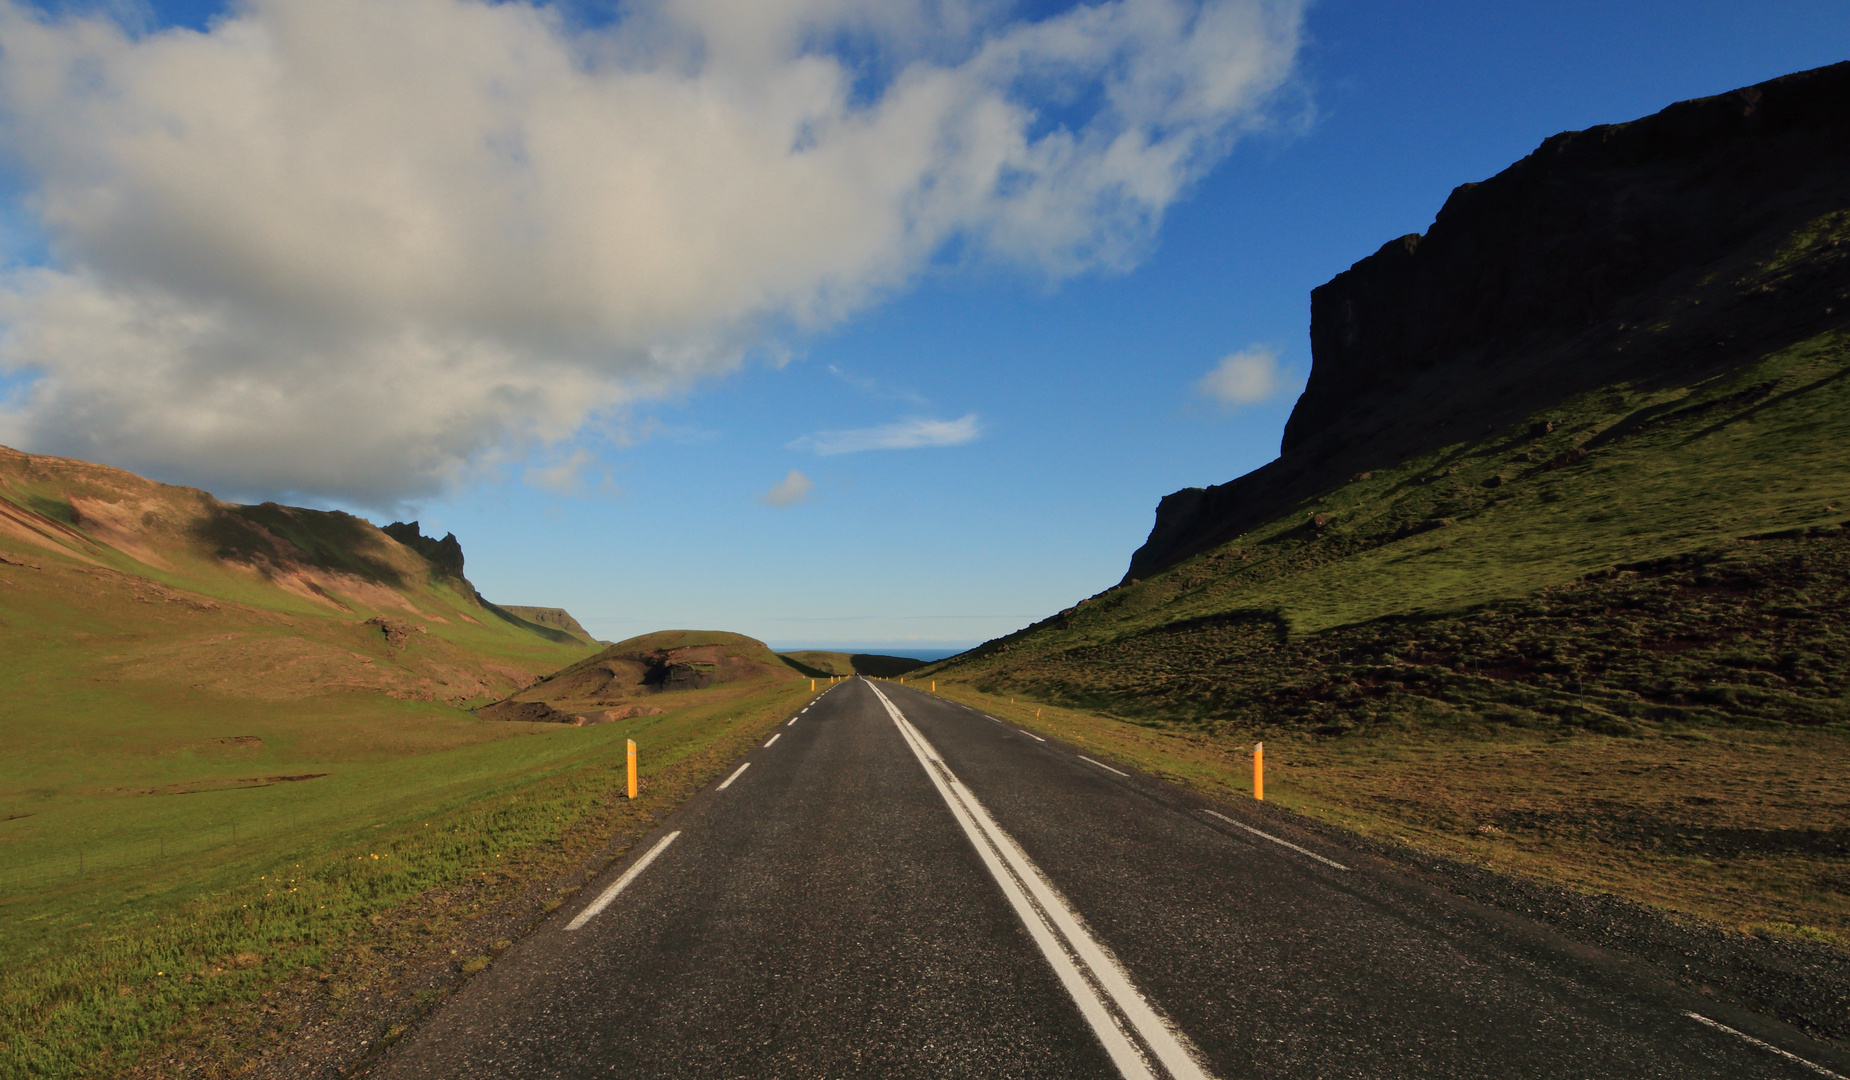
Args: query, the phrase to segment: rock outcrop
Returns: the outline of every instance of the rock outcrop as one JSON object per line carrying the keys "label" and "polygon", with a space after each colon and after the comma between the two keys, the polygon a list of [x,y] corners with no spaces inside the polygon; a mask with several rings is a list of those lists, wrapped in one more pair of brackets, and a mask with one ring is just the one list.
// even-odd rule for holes
{"label": "rock outcrop", "polygon": [[1645,119],[1556,135],[1500,175],[1455,189],[1426,233],[1398,238],[1311,293],[1312,373],[1284,431],[1279,459],[1230,483],[1164,497],[1148,542],[1134,555],[1124,579],[1140,578],[1229,539],[1364,470],[1484,434],[1578,392],[1617,381],[1684,379],[1750,362],[1770,351],[1850,324],[1850,62],[1671,106]]}
{"label": "rock outcrop", "polygon": [[438,571],[452,578],[460,580],[464,578],[464,556],[459,542],[453,532],[438,540],[421,534],[420,523],[416,520],[409,522],[396,522],[381,527],[381,531],[421,555]]}

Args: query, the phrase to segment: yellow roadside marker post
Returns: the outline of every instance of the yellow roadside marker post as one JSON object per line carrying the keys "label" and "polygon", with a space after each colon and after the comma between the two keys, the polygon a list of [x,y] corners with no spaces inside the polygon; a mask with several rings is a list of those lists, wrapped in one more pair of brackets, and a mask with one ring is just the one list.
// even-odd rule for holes
{"label": "yellow roadside marker post", "polygon": [[935,693],[935,679],[931,683],[931,692]]}
{"label": "yellow roadside marker post", "polygon": [[816,688],[816,681],[813,677],[810,681],[811,685],[811,692],[814,692]]}
{"label": "yellow roadside marker post", "polygon": [[1263,801],[1264,797],[1263,764],[1264,759],[1263,742],[1255,744],[1253,759],[1253,788],[1254,798],[1259,801]]}
{"label": "yellow roadside marker post", "polygon": [[636,743],[633,739],[627,741],[627,794],[629,799],[634,800],[638,795],[637,776],[637,770],[638,756]]}

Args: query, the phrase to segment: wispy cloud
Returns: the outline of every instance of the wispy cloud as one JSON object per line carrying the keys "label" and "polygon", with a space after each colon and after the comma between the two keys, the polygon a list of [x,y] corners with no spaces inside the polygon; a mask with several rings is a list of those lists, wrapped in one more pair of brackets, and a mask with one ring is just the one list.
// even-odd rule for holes
{"label": "wispy cloud", "polygon": [[826,456],[874,450],[953,446],[966,444],[980,437],[981,427],[977,415],[972,413],[955,420],[938,420],[926,418],[908,418],[869,428],[819,431],[797,439],[786,445],[789,449],[807,450]]}
{"label": "wispy cloud", "polygon": [[1207,397],[1224,405],[1233,406],[1256,403],[1272,397],[1285,386],[1285,379],[1276,353],[1268,347],[1255,345],[1225,357],[1196,384],[1198,391]]}
{"label": "wispy cloud", "polygon": [[583,469],[594,460],[594,456],[589,450],[580,448],[563,461],[551,466],[530,466],[524,470],[523,481],[529,485],[567,495],[575,493],[581,485]]}
{"label": "wispy cloud", "polygon": [[806,500],[814,487],[813,481],[801,472],[794,469],[789,471],[786,477],[758,498],[760,502],[773,507],[786,507]]}
{"label": "wispy cloud", "polygon": [[890,386],[882,383],[877,380],[845,371],[836,365],[830,364],[827,368],[828,372],[843,382],[876,398],[903,401],[921,407],[927,407],[931,404],[930,400],[909,388]]}

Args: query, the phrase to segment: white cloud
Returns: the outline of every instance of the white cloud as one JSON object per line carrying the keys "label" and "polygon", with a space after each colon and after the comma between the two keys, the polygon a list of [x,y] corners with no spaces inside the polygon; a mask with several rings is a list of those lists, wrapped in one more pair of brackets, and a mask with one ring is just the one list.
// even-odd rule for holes
{"label": "white cloud", "polygon": [[37,373],[32,389],[0,413],[0,442],[111,462],[239,492],[302,493],[382,505],[439,492],[475,468],[566,438],[599,413],[735,368],[753,346],[828,326],[893,292],[949,250],[1052,278],[1133,264],[1147,248],[1166,209],[1244,132],[1260,125],[1296,54],[1303,0],[1102,0],[1035,21],[1012,21],[990,0],[640,0],[609,28],[584,32],[551,6],[466,0],[244,0],[208,30],[135,34],[99,15],[59,16],[0,0],[0,152],[24,181],[50,263],[0,275],[0,371]]}
{"label": "white cloud", "polygon": [[812,480],[799,471],[792,469],[783,480],[776,484],[760,497],[761,502],[774,507],[786,507],[806,500],[815,485]]}
{"label": "white cloud", "polygon": [[925,418],[908,418],[869,428],[815,432],[788,443],[786,448],[809,450],[823,456],[884,449],[905,449],[962,445],[973,441],[980,436],[980,421],[974,413],[955,420],[936,420]]}
{"label": "white cloud", "polygon": [[596,459],[588,449],[580,448],[565,459],[552,466],[531,466],[524,470],[523,479],[527,484],[566,495],[575,493],[582,486],[582,471]]}
{"label": "white cloud", "polygon": [[1245,350],[1228,355],[1197,383],[1197,389],[1204,395],[1224,405],[1233,406],[1256,403],[1272,397],[1284,387],[1285,381],[1276,353],[1267,347],[1253,346]]}

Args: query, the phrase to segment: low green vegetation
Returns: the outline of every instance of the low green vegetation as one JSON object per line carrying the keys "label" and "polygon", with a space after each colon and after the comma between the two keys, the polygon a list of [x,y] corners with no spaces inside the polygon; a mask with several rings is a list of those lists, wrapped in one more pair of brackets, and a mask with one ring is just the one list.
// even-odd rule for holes
{"label": "low green vegetation", "polygon": [[[166,717],[167,736],[194,739],[186,756],[201,764],[212,754],[250,755],[230,772],[263,773],[273,768],[326,770],[325,775],[251,784],[216,784],[205,776],[225,769],[176,769],[194,778],[162,788],[88,793],[39,816],[32,838],[17,837],[0,890],[0,946],[10,959],[0,985],[0,1025],[6,1033],[0,1076],[114,1075],[147,1050],[204,1027],[237,1029],[234,1005],[295,974],[320,968],[340,986],[354,979],[379,916],[471,880],[513,888],[538,873],[557,871],[631,814],[663,812],[810,695],[807,680],[792,679],[722,692],[663,695],[671,711],[582,729],[548,724],[492,724],[425,705],[323,702],[299,708],[265,728],[280,748],[214,742],[217,719]],[[634,807],[621,797],[626,740],[642,745],[643,796]],[[132,754],[85,754],[84,769],[134,768]],[[422,932],[433,942],[470,910],[446,911]],[[654,778],[678,771],[674,784],[660,790]]]}
{"label": "low green vegetation", "polygon": [[[330,1008],[403,1009],[380,989],[382,957],[441,950],[503,899],[574,868],[670,809],[810,695],[809,682],[756,641],[749,660],[720,685],[636,686],[639,705],[591,726],[487,720],[472,713],[602,649],[561,609],[501,609],[482,600],[461,574],[461,549],[399,526],[411,547],[354,516],[277,506],[239,507],[102,466],[0,451],[0,866],[0,1076],[237,1075],[260,1010],[248,1006],[291,980],[311,979]],[[621,798],[627,739],[642,745],[642,799]],[[492,962],[480,952],[457,959],[459,978]]]}

